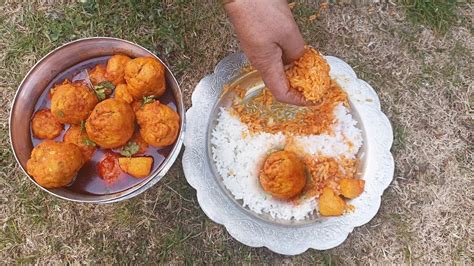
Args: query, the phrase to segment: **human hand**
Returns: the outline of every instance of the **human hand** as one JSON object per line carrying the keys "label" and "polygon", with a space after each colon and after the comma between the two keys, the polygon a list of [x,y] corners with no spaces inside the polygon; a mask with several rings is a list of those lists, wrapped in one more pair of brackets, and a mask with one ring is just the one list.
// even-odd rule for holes
{"label": "human hand", "polygon": [[303,96],[295,90],[290,89],[285,73],[284,65],[289,64],[304,54],[304,41],[288,6],[287,0],[234,0],[225,5],[226,12],[228,14],[236,32],[242,49],[249,59],[251,64],[260,72],[264,82],[277,100],[281,102],[298,105],[305,105],[306,103]]}

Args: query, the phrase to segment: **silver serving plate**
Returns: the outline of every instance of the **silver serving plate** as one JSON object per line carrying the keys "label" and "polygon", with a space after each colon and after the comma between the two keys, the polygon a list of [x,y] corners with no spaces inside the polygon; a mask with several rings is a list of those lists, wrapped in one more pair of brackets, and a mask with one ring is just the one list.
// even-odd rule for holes
{"label": "silver serving plate", "polygon": [[350,66],[338,58],[329,56],[325,57],[331,68],[330,74],[348,94],[353,116],[358,122],[358,127],[363,131],[364,143],[360,153],[359,176],[366,181],[364,193],[349,202],[355,206],[355,211],[339,217],[331,217],[327,218],[314,216],[302,221],[292,221],[275,219],[265,214],[257,214],[241,205],[241,201],[236,200],[223,184],[222,179],[216,171],[210,148],[210,134],[216,123],[217,114],[220,107],[229,105],[233,96],[232,91],[223,91],[223,84],[238,84],[249,90],[260,87],[262,82],[257,73],[253,72],[242,75],[241,68],[247,64],[247,60],[243,54],[238,53],[228,56],[218,63],[212,75],[207,76],[199,82],[192,96],[192,107],[187,111],[188,129],[185,138],[185,150],[183,160],[183,167],[188,183],[196,189],[199,204],[208,217],[218,223],[223,224],[231,235],[240,242],[253,247],[265,246],[275,252],[287,255],[299,254],[310,248],[321,250],[332,248],[342,243],[354,227],[363,225],[372,219],[379,209],[382,194],[393,179],[394,163],[390,150],[393,138],[390,122],[380,109],[380,103],[376,93],[370,85],[358,78]]}
{"label": "silver serving plate", "polygon": [[[10,141],[14,155],[20,167],[33,183],[46,192],[63,199],[77,202],[108,203],[120,201],[133,197],[143,192],[155,184],[165,175],[177,158],[184,140],[185,124],[185,112],[181,90],[177,81],[170,70],[163,61],[150,51],[134,43],[116,38],[97,37],[81,39],[68,43],[54,50],[45,56],[31,68],[21,83],[13,100],[9,118],[10,134]],[[130,188],[120,192],[104,195],[96,195],[74,192],[67,189],[46,189],[37,184],[32,177],[28,175],[25,169],[33,147],[30,129],[30,118],[34,112],[35,105],[46,87],[52,80],[64,70],[87,60],[100,57],[113,55],[114,54],[124,54],[130,57],[151,56],[161,61],[165,66],[166,70],[165,74],[167,89],[171,90],[176,101],[177,111],[181,118],[180,131],[176,142],[169,155],[158,168],[153,171],[151,175],[142,182]]]}

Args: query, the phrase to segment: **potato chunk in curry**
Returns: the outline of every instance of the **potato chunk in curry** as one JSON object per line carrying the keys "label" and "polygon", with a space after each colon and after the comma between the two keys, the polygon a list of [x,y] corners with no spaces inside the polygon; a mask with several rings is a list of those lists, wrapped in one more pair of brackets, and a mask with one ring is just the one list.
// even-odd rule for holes
{"label": "potato chunk in curry", "polygon": [[143,178],[149,175],[150,174],[153,163],[153,158],[151,157],[132,157],[130,158],[126,157],[122,157],[118,159],[119,161],[119,165],[122,170],[132,176],[138,178]]}

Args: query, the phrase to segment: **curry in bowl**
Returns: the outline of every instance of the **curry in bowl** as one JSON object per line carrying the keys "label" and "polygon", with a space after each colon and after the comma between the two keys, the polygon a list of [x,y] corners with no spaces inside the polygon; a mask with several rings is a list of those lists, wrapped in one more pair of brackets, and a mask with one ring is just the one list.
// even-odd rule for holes
{"label": "curry in bowl", "polygon": [[176,101],[171,91],[166,89],[165,68],[160,61],[152,57],[143,57],[131,58],[121,53],[111,56],[105,56],[85,63],[53,80],[38,101],[31,119],[31,134],[34,147],[26,166],[27,172],[37,183],[45,188],[65,188],[80,193],[103,195],[123,191],[143,181],[162,163],[169,154],[178,137],[180,129],[180,117],[177,112]]}

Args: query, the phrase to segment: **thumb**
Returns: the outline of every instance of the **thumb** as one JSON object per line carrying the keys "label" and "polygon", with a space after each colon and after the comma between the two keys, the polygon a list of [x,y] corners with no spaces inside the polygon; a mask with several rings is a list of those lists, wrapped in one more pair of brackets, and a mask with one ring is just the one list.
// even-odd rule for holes
{"label": "thumb", "polygon": [[289,104],[298,105],[305,105],[307,104],[303,96],[297,91],[290,89],[288,80],[287,80],[281,55],[281,49],[279,55],[272,56],[272,60],[268,60],[268,63],[258,69],[266,86],[272,93],[276,100],[280,102]]}

